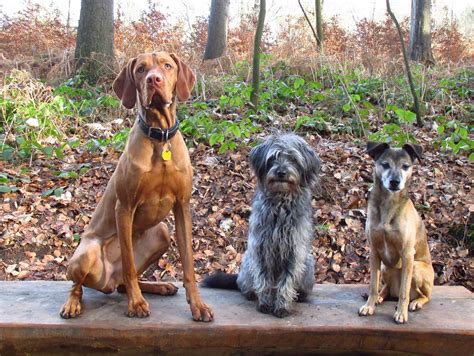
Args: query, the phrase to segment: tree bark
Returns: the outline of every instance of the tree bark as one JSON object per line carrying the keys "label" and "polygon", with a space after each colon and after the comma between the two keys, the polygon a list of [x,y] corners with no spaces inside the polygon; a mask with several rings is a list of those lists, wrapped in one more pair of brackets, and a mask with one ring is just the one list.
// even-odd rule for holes
{"label": "tree bark", "polygon": [[227,28],[230,0],[212,0],[208,28],[208,35],[206,47],[204,55],[204,60],[217,58],[222,56],[227,43]]}
{"label": "tree bark", "polygon": [[260,4],[259,13],[256,32],[254,42],[253,65],[252,89],[251,98],[251,103],[256,110],[258,103],[259,81],[260,48],[261,40],[262,37],[264,25],[266,10],[266,0],[260,0]]}
{"label": "tree bark", "polygon": [[431,46],[431,0],[412,0],[411,7],[411,18],[410,41],[409,53],[411,59],[428,65],[434,65],[434,59]]}
{"label": "tree bark", "polygon": [[77,36],[75,53],[76,65],[76,69],[88,79],[94,83],[101,75],[109,73],[111,68],[110,61],[114,57],[113,48],[114,34],[113,11],[113,0],[81,0],[81,8]]}
{"label": "tree bark", "polygon": [[416,92],[411,72],[409,64],[408,55],[407,55],[401,28],[394,14],[391,9],[389,0],[386,0],[387,11],[389,14],[397,29],[402,50],[407,76],[407,78],[413,98],[414,102],[414,110],[416,114],[417,126],[422,127],[423,125],[423,120],[420,106],[418,96]]}
{"label": "tree bark", "polygon": [[322,51],[323,53],[323,47],[324,37],[323,30],[322,9],[322,5],[321,0],[315,0],[315,5],[316,21],[317,45],[321,53]]}

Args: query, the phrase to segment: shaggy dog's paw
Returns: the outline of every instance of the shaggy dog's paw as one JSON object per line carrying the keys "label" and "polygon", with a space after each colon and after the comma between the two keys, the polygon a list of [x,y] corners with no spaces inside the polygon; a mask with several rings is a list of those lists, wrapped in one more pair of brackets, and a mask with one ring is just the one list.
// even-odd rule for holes
{"label": "shaggy dog's paw", "polygon": [[258,303],[257,308],[258,311],[265,314],[268,314],[272,312],[272,307],[270,305],[263,303]]}
{"label": "shaggy dog's paw", "polygon": [[284,308],[278,308],[273,311],[272,314],[277,317],[282,318],[289,316],[291,313],[290,311]]}
{"label": "shaggy dog's paw", "polygon": [[304,302],[307,300],[308,294],[304,292],[299,291],[297,295],[296,301],[299,303]]}

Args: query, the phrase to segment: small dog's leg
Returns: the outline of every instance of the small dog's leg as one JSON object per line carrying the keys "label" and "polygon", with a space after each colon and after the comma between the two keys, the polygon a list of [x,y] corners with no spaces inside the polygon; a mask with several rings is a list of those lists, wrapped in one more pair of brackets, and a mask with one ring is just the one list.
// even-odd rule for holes
{"label": "small dog's leg", "polygon": [[378,299],[376,303],[377,305],[380,304],[388,297],[390,290],[388,283],[382,283],[382,287],[379,293]]}
{"label": "small dog's leg", "polygon": [[366,304],[362,306],[359,310],[359,315],[364,316],[373,315],[375,311],[375,306],[378,299],[378,288],[380,277],[381,263],[381,259],[373,248],[371,248],[370,259],[370,285],[369,296]]}
{"label": "small dog's leg", "polygon": [[394,314],[394,318],[395,322],[399,324],[408,322],[408,308],[409,304],[410,290],[412,279],[414,259],[414,248],[412,248],[410,252],[408,251],[402,251],[401,257],[402,261],[401,281],[399,294],[399,298],[396,310]]}
{"label": "small dog's leg", "polygon": [[413,268],[413,276],[412,287],[414,287],[416,292],[416,298],[410,303],[409,308],[410,311],[415,311],[420,309],[431,299],[432,287],[433,289],[434,272],[431,265],[425,262],[415,261]]}

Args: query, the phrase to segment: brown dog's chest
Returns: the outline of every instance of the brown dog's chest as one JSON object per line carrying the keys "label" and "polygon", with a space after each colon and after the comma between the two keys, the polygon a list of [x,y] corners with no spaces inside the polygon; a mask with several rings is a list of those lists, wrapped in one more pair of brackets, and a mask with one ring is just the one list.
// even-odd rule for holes
{"label": "brown dog's chest", "polygon": [[154,226],[164,219],[173,207],[177,199],[181,199],[186,194],[188,189],[185,183],[189,178],[171,162],[156,164],[150,172],[144,173],[140,182],[137,191],[137,206],[134,218],[134,225],[139,226],[142,228]]}

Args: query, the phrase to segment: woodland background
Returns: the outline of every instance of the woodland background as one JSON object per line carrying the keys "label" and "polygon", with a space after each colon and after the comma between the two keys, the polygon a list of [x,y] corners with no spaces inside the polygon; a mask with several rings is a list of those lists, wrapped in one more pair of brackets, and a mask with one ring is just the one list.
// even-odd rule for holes
{"label": "woodland background", "polygon": [[[218,60],[202,61],[207,39],[208,18],[197,18],[189,27],[185,18],[172,22],[168,13],[157,2],[148,1],[148,6],[135,21],[125,21],[120,5],[114,15],[114,38],[115,60],[106,63],[112,73],[91,84],[75,67],[76,28],[62,20],[57,9],[27,2],[18,15],[0,18],[0,157],[0,280],[64,279],[68,259],[74,251],[115,167],[136,114],[121,107],[110,87],[115,75],[128,59],[143,51],[164,50],[176,53],[196,71],[198,79],[191,100],[180,105],[181,130],[186,138],[194,168],[193,211],[193,241],[197,278],[218,269],[236,273],[245,248],[255,182],[248,166],[248,154],[252,146],[276,130],[294,131],[305,138],[317,151],[323,162],[320,187],[315,191],[313,200],[315,232],[316,279],[318,283],[367,283],[369,251],[364,234],[366,194],[372,183],[372,163],[365,151],[366,140],[382,140],[398,145],[410,140],[424,146],[425,158],[415,169],[411,196],[427,227],[437,284],[461,284],[473,291],[474,286],[473,165],[474,60],[473,39],[460,32],[457,22],[448,17],[432,30],[432,48],[436,63],[428,67],[412,61],[412,72],[425,114],[423,127],[416,126],[411,97],[405,75],[397,32],[389,17],[358,20],[352,30],[343,27],[337,18],[324,18],[324,54],[317,50],[314,39],[303,16],[288,16],[277,34],[264,27],[261,61],[260,102],[257,108],[249,107],[252,50],[258,11],[252,11],[232,20],[225,55]],[[176,247],[174,243],[171,250],[144,274],[144,279],[179,280],[182,274]],[[407,42],[410,19],[399,18]],[[173,230],[172,215],[167,224]]]}

